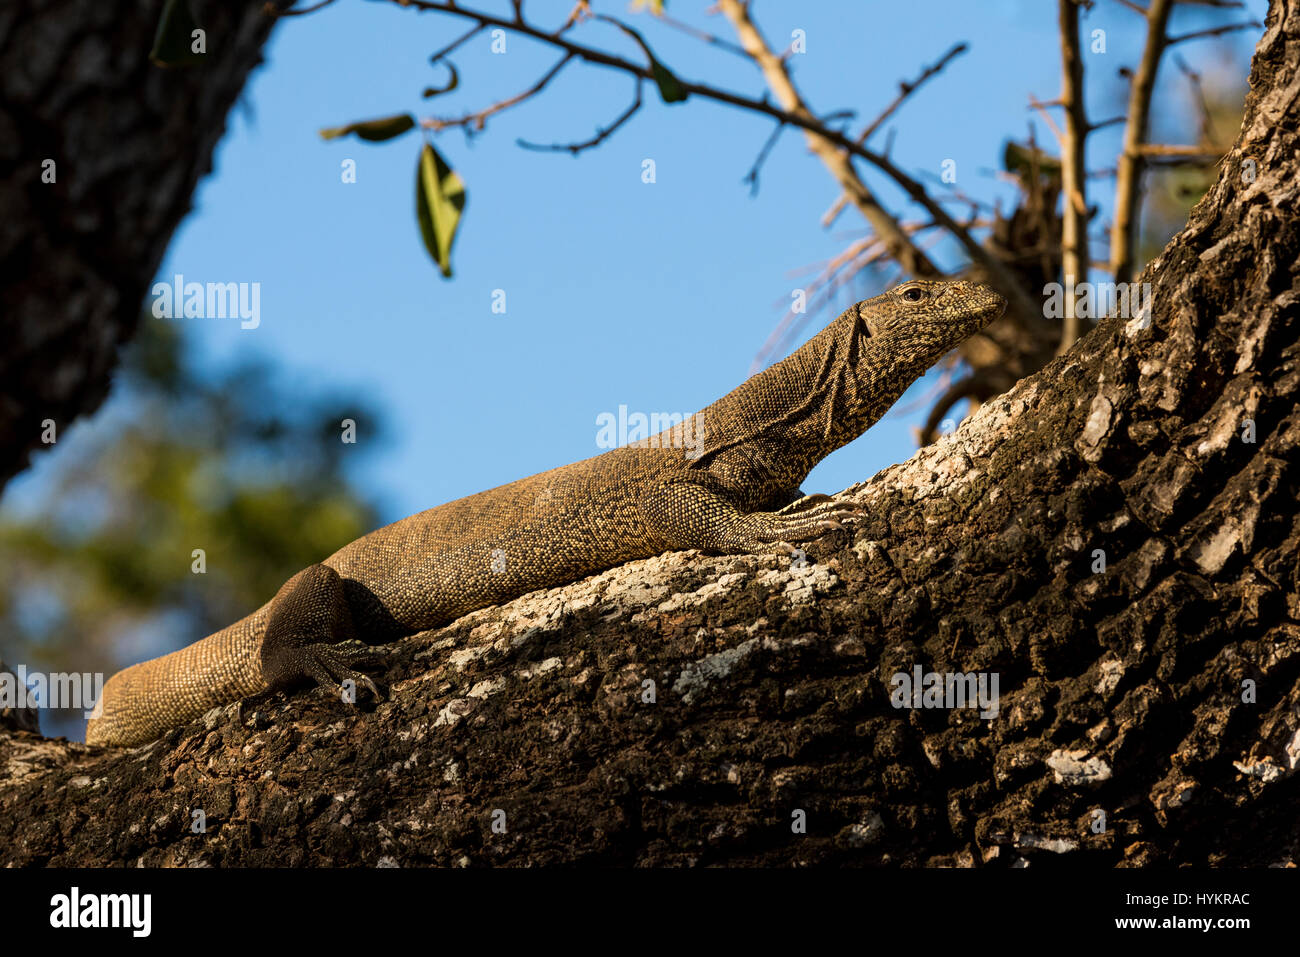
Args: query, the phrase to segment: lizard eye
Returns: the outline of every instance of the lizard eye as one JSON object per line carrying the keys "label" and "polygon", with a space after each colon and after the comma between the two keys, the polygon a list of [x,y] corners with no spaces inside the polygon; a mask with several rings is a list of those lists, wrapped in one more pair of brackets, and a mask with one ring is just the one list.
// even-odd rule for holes
{"label": "lizard eye", "polygon": [[918,287],[910,287],[903,291],[901,295],[904,300],[908,302],[918,302],[924,299],[926,295],[924,291]]}

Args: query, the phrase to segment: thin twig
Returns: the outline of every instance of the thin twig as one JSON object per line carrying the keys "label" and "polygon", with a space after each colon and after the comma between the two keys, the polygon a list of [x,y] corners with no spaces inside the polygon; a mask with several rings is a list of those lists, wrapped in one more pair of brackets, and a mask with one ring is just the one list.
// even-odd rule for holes
{"label": "thin twig", "polygon": [[1112,125],[1124,122],[1126,118],[1123,114],[1103,120],[1091,123],[1089,129],[1093,131]]}
{"label": "thin twig", "polygon": [[[967,51],[968,47],[966,43],[957,43],[938,60],[923,69],[922,73],[912,82],[900,81],[900,94],[857,136],[855,143],[864,144],[875,131],[902,105],[905,100],[929,79],[942,71],[953,58]],[[841,193],[834,203],[823,215],[821,221],[823,227],[829,228],[849,201],[848,193]]]}
{"label": "thin twig", "polygon": [[1202,38],[1218,36],[1238,30],[1251,28],[1262,29],[1263,25],[1256,21],[1252,20],[1246,22],[1230,24],[1191,32],[1171,37],[1165,42],[1167,46]]}
{"label": "thin twig", "polygon": [[536,144],[522,139],[516,139],[517,145],[523,148],[536,151],[566,151],[575,156],[587,149],[597,146],[614,133],[635,114],[642,104],[641,93],[642,81],[638,78],[635,82],[635,96],[630,106],[607,127],[602,128],[598,127],[595,135],[586,141],[571,143]]}
{"label": "thin twig", "polygon": [[[1029,106],[1040,114],[1050,129],[1059,146],[1064,148],[1064,133],[1047,111],[1048,107],[1065,105],[1058,101],[1054,101],[1046,103],[1039,101],[1031,94],[1029,98]],[[1063,3],[1070,3],[1072,0],[1059,0]]]}
{"label": "thin twig", "polygon": [[1223,154],[1223,150],[1217,150],[1212,147],[1177,144],[1142,144],[1139,148],[1139,153],[1144,157],[1192,157],[1216,159]]}
{"label": "thin twig", "polygon": [[310,14],[330,5],[335,0],[320,0],[320,2],[310,6],[298,9],[282,9],[271,2],[264,3],[263,12],[267,15],[278,17],[289,17]]}
{"label": "thin twig", "polygon": [[952,59],[966,52],[969,48],[965,42],[958,42],[932,64],[924,68],[920,75],[911,82],[901,81],[899,85],[900,93],[858,136],[856,142],[863,145],[877,129],[895,112],[899,109],[905,100],[923,85],[926,81],[940,73]]}
{"label": "thin twig", "polygon": [[447,128],[462,127],[469,131],[482,131],[487,118],[524,101],[539,93],[573,58],[573,54],[567,53],[532,86],[518,94],[493,104],[481,110],[453,119],[430,118],[423,121],[421,125],[436,132]]}
{"label": "thin twig", "polygon": [[784,124],[778,124],[763,145],[751,168],[742,181],[749,184],[751,197],[757,195],[759,187],[759,173],[763,163],[774,146],[784,128]]}
{"label": "thin twig", "polygon": [[1175,64],[1187,79],[1197,100],[1200,112],[1200,127],[1199,134],[1201,143],[1209,143],[1213,141],[1213,128],[1212,113],[1209,102],[1205,95],[1200,74],[1192,69],[1180,55],[1174,54],[1174,60]]}
{"label": "thin twig", "polygon": [[455,40],[440,50],[431,55],[430,60],[431,64],[436,64],[442,59],[453,52],[463,44],[486,29],[483,25],[477,25]]}
{"label": "thin twig", "polygon": [[660,15],[656,18],[664,24],[694,37],[702,41],[743,57],[748,60],[749,58],[743,48],[722,38],[675,19],[665,13]]}

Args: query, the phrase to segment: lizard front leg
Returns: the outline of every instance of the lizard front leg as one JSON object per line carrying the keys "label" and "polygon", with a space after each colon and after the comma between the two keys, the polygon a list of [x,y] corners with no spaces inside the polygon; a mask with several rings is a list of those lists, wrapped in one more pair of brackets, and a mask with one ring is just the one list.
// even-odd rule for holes
{"label": "lizard front leg", "polygon": [[790,544],[815,539],[829,530],[843,528],[842,519],[857,517],[857,507],[828,500],[801,511],[762,511],[744,512],[724,492],[689,482],[665,483],[645,497],[641,505],[642,516],[651,532],[671,548],[692,548],[729,553],[764,552],[781,546],[790,551]]}

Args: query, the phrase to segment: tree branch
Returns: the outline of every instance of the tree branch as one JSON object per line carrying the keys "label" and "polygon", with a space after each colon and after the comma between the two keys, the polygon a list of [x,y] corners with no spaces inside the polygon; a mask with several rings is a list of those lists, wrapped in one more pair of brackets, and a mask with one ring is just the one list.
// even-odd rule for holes
{"label": "tree branch", "polygon": [[1061,102],[1065,111],[1065,123],[1061,138],[1062,191],[1064,198],[1061,244],[1066,295],[1062,334],[1057,354],[1065,354],[1080,337],[1084,320],[1077,315],[1074,284],[1088,282],[1089,258],[1087,243],[1087,219],[1085,145],[1089,129],[1084,100],[1084,73],[1079,37],[1079,7],[1073,0],[1059,0],[1059,27],[1062,61],[1062,85]]}
{"label": "tree branch", "polygon": [[[809,146],[835,178],[895,259],[910,273],[920,276],[939,276],[940,271],[899,227],[898,221],[883,207],[858,175],[849,156],[824,136],[805,127],[805,134]],[[785,64],[770,48],[740,0],[719,0],[719,9],[731,22],[744,49],[761,71],[769,88],[787,113],[811,119],[813,114],[795,88]]]}
{"label": "tree branch", "polygon": [[910,83],[903,81],[899,84],[900,92],[896,99],[883,110],[874,121],[865,128],[859,135],[856,142],[862,144],[895,112],[899,109],[906,99],[931,78],[939,74],[947,66],[949,62],[969,49],[965,42],[959,42],[947,51],[939,60],[923,69],[922,73]]}
{"label": "tree branch", "polygon": [[749,183],[751,196],[757,195],[759,185],[758,180],[760,169],[779,137],[784,128],[784,124],[778,124],[765,142],[749,171],[741,182]]}
{"label": "tree branch", "polygon": [[704,42],[718,47],[736,55],[749,59],[748,55],[743,48],[722,38],[675,19],[665,13],[656,17],[659,21],[666,25],[696,38]]}
{"label": "tree branch", "polygon": [[484,109],[453,119],[430,118],[422,121],[421,126],[435,131],[455,127],[462,127],[469,131],[477,131],[482,130],[488,117],[525,101],[538,93],[573,59],[573,55],[566,53],[558,62],[531,87],[514,96],[498,102]]}
{"label": "tree branch", "polygon": [[[908,97],[922,86],[927,80],[941,72],[952,59],[968,50],[968,45],[963,42],[956,44],[934,63],[924,68],[921,74],[912,82],[900,81],[900,94],[857,136],[855,143],[864,144],[870,137],[892,114],[898,110]],[[822,226],[829,227],[849,201],[848,193],[842,193],[832,206],[822,217]]]}
{"label": "tree branch", "polygon": [[1115,282],[1130,282],[1134,274],[1139,225],[1137,211],[1143,162],[1141,148],[1145,140],[1155,79],[1166,40],[1166,31],[1173,0],[1152,0],[1147,16],[1148,25],[1145,46],[1140,64],[1132,83],[1122,151],[1117,164],[1115,208],[1111,240],[1111,271]]}
{"label": "tree branch", "polygon": [[[901,170],[886,156],[875,153],[837,131],[827,128],[814,115],[782,109],[767,102],[678,78],[683,92],[759,114],[801,128],[870,163],[894,181],[910,198],[927,211],[936,222],[956,239],[973,263],[1010,303],[1009,312],[1023,323],[1041,320],[1041,309],[1024,291],[1001,259],[982,246],[930,197],[918,181]],[[448,0],[391,0],[398,6],[440,12],[513,31],[559,48],[586,62],[619,70],[646,79],[654,80],[650,68],[603,51],[581,45],[556,34],[548,33],[524,21],[516,21],[458,5]],[[892,223],[892,218],[882,210],[883,216]]]}
{"label": "tree branch", "polygon": [[431,55],[430,60],[431,64],[436,64],[442,59],[453,52],[463,44],[477,35],[484,29],[484,25],[476,25],[464,34],[440,50]]}
{"label": "tree branch", "polygon": [[1218,36],[1238,30],[1250,28],[1262,29],[1263,25],[1256,21],[1252,20],[1246,22],[1236,23],[1192,32],[1168,38],[1165,46],[1171,46],[1179,43],[1202,38]]}
{"label": "tree branch", "polygon": [[607,127],[603,128],[598,127],[595,135],[586,141],[564,144],[565,143],[538,144],[520,139],[516,140],[517,145],[523,148],[536,151],[568,152],[575,156],[587,149],[597,146],[614,133],[635,114],[642,104],[641,91],[642,81],[638,78],[635,82],[634,99],[630,106]]}

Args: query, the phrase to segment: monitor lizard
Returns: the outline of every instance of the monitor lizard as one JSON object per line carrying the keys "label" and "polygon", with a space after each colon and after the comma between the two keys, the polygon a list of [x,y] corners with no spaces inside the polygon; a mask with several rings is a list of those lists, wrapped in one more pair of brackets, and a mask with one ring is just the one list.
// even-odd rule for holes
{"label": "monitor lizard", "polygon": [[353,668],[372,645],[445,624],[471,611],[541,589],[569,583],[628,561],[683,548],[734,554],[785,548],[818,537],[854,514],[853,505],[797,491],[814,464],[863,433],[936,361],[1005,311],[1005,299],[986,286],[961,280],[915,280],[852,306],[796,351],[678,425],[640,441],[418,513],[365,535],[291,577],[270,601],[247,617],[179,651],[123,669],[108,681],[87,725],[87,744],[125,746],[145,743],[221,704],[311,680],[333,690],[349,679],[379,695],[370,677]]}

